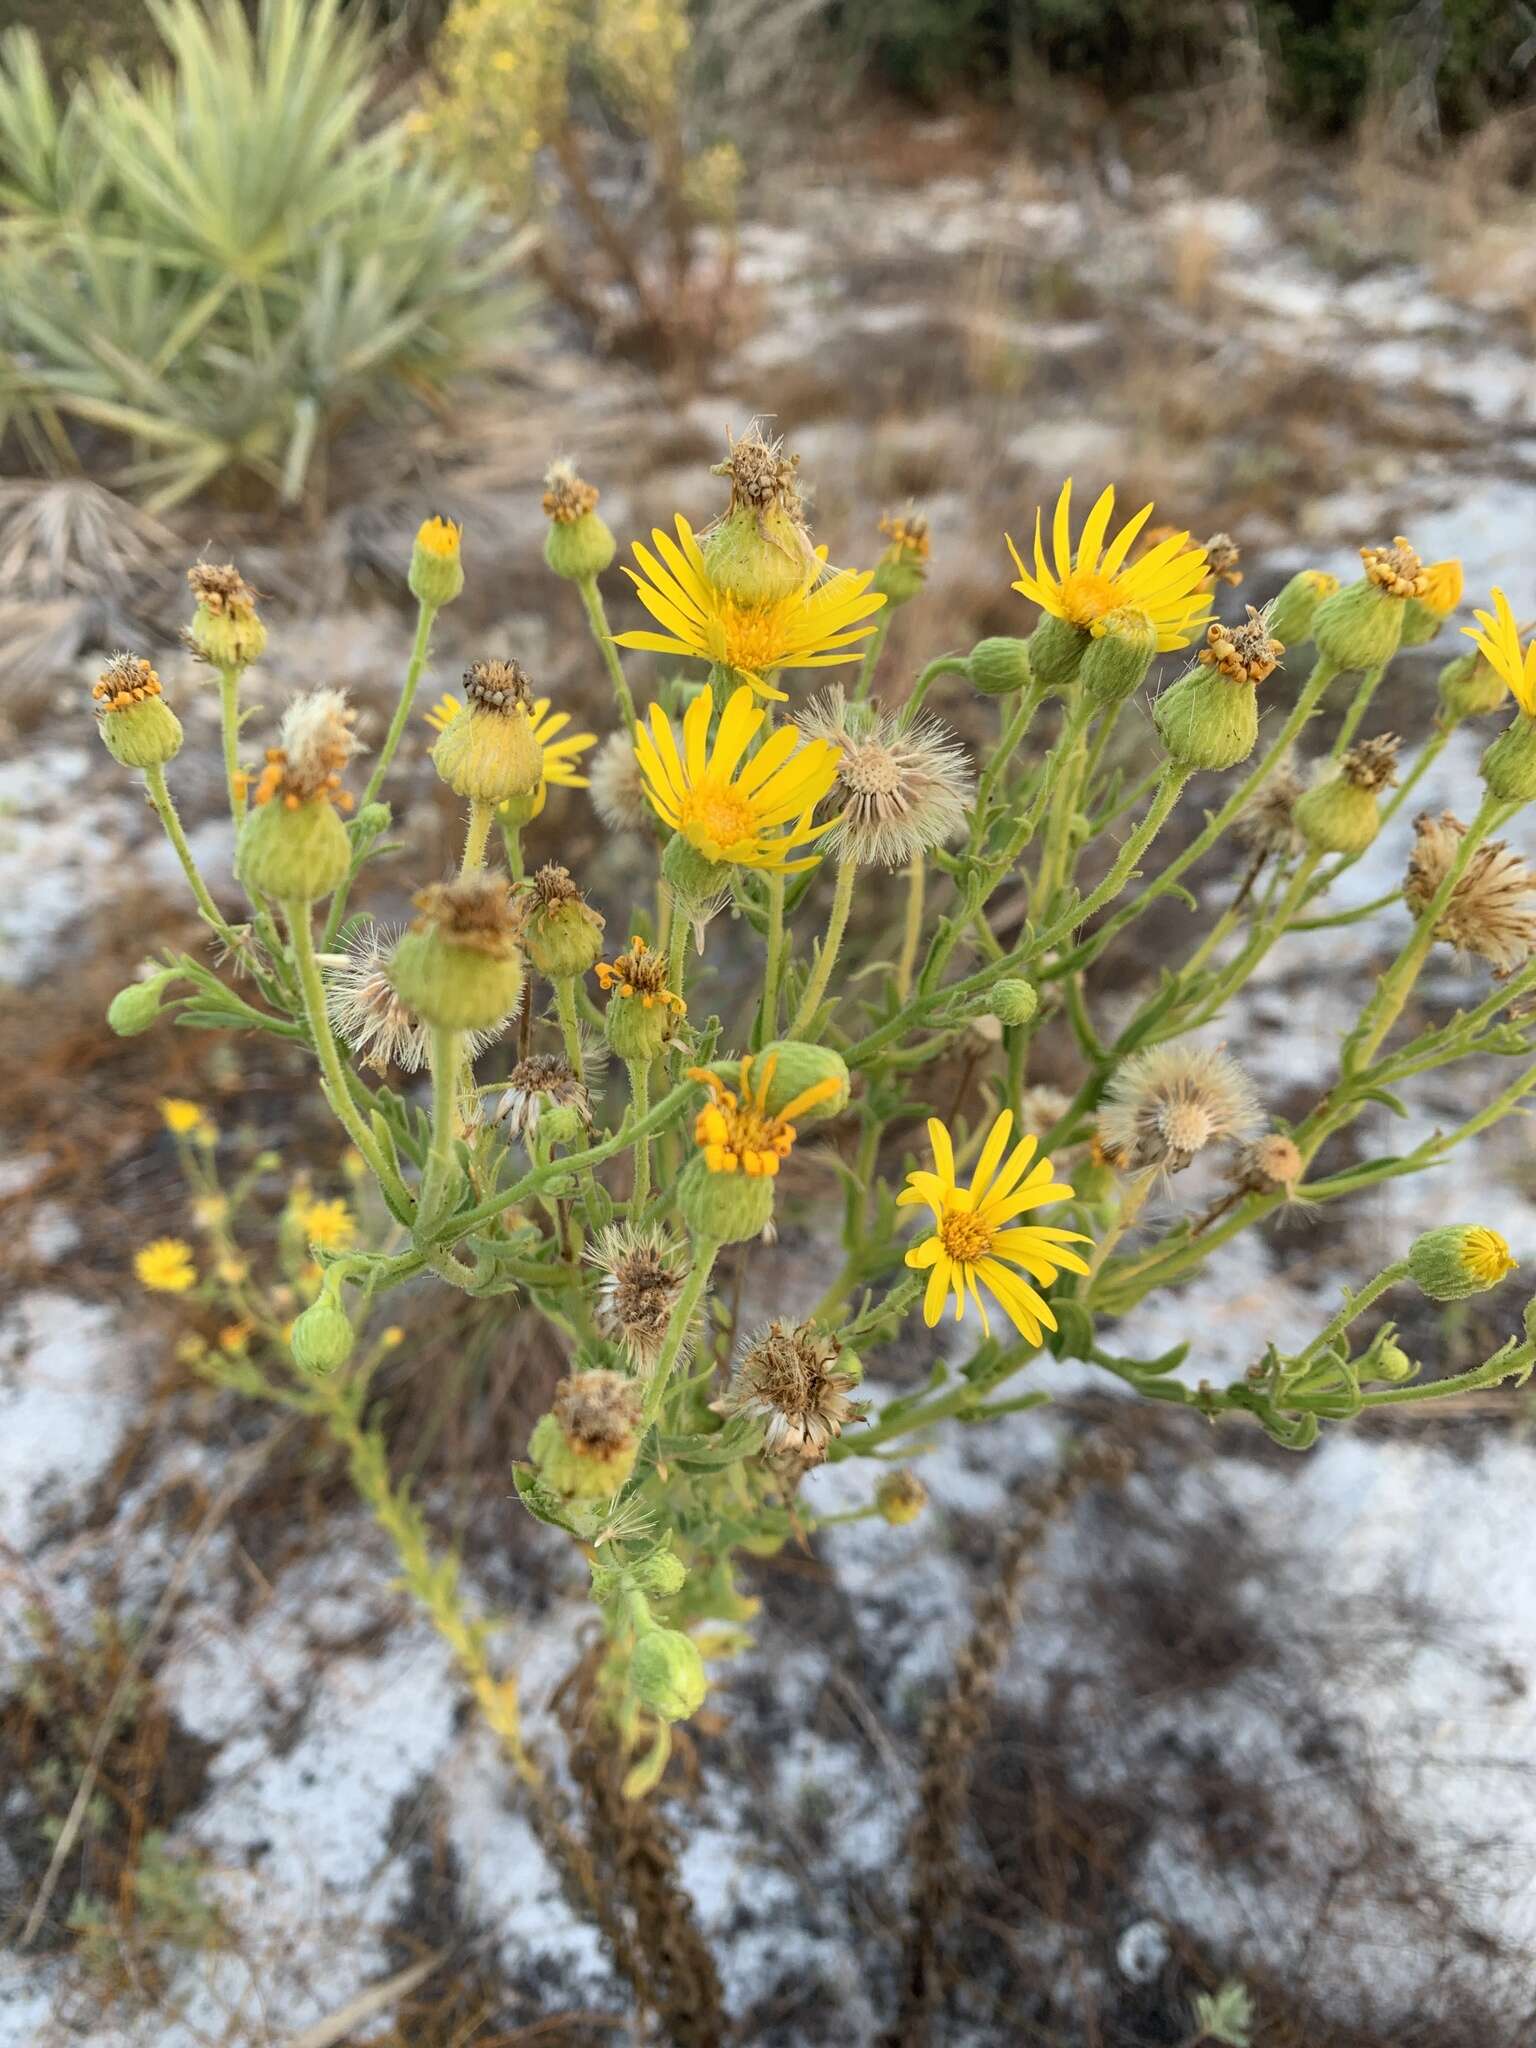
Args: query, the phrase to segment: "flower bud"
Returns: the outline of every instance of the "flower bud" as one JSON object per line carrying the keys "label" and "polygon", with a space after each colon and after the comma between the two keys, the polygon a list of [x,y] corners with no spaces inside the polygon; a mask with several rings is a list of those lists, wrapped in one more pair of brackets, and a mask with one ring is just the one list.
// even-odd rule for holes
{"label": "flower bud", "polygon": [[197,601],[187,637],[194,649],[213,665],[225,670],[241,670],[263,653],[267,637],[266,630],[256,611],[255,594],[232,563],[220,566],[198,563],[188,571],[188,580]]}
{"label": "flower bud", "polygon": [[700,538],[700,547],[711,584],[743,606],[760,609],[781,602],[805,587],[816,573],[817,560],[804,524],[796,478],[799,456],[784,456],[781,442],[767,442],[754,424],[741,439],[732,441],[728,458],[711,472],[730,479],[731,495],[728,511]]}
{"label": "flower bud", "polygon": [[422,523],[415,538],[408,577],[409,590],[423,605],[435,610],[455,600],[463,589],[464,575],[460,554],[461,524],[440,515],[433,515]]}
{"label": "flower bud", "polygon": [[1377,667],[1390,660],[1400,644],[1403,620],[1403,604],[1367,578],[1345,587],[1319,605],[1313,619],[1312,636],[1318,651],[1342,670],[1362,670]]}
{"label": "flower bud", "polygon": [[1453,1225],[1433,1229],[1420,1235],[1409,1249],[1408,1261],[1411,1277],[1428,1298],[1444,1302],[1466,1298],[1493,1289],[1516,1264],[1503,1237],[1485,1226]]}
{"label": "flower bud", "polygon": [[709,1687],[700,1651],[690,1637],[678,1630],[654,1627],[638,1638],[630,1660],[630,1683],[640,1701],[667,1722],[689,1719],[702,1703]]}
{"label": "flower bud", "polygon": [[660,1549],[632,1568],[634,1581],[647,1594],[660,1598],[670,1598],[680,1591],[688,1576],[686,1566],[668,1549]]}
{"label": "flower bud", "polygon": [[568,1499],[609,1499],[632,1474],[639,1448],[639,1420],[643,1396],[639,1383],[613,1371],[596,1370],[574,1373],[558,1383],[552,1408],[538,1420],[530,1439],[529,1453],[545,1482]]}
{"label": "flower bud", "polygon": [[466,700],[450,719],[430,753],[441,779],[463,799],[498,805],[510,798],[534,794],[543,775],[543,753],[530,721],[531,690],[527,676],[517,662],[493,660],[475,663],[462,680]]}
{"label": "flower bud", "polygon": [[920,1516],[927,1504],[928,1492],[920,1478],[910,1470],[900,1469],[883,1474],[876,1487],[875,1504],[882,1519],[892,1526],[900,1526],[912,1523]]}
{"label": "flower bud", "polygon": [[163,766],[177,755],[184,739],[181,724],[164,700],[160,679],[148,660],[125,653],[115,654],[93,687],[101,737],[109,752],[122,766],[142,770]]}
{"label": "flower bud", "polygon": [[1301,570],[1288,581],[1267,609],[1270,632],[1286,647],[1300,646],[1310,640],[1316,612],[1320,603],[1338,591],[1339,580],[1326,571]]}
{"label": "flower bud", "polygon": [[516,899],[515,914],[520,944],[534,967],[551,981],[568,980],[584,975],[594,967],[601,955],[604,918],[590,907],[564,867],[551,863],[540,869]]}
{"label": "flower bud", "polygon": [[1108,709],[1124,702],[1143,684],[1157,650],[1157,630],[1145,613],[1125,605],[1104,615],[1094,626],[1091,643],[1082,656],[1078,674],[1086,696],[1097,709]]}
{"label": "flower bud", "polygon": [[1218,669],[1196,665],[1159,695],[1153,706],[1154,722],[1172,763],[1188,771],[1225,771],[1246,759],[1256,745],[1258,724],[1256,692],[1251,682],[1233,680]]}
{"label": "flower bud", "polygon": [[1381,823],[1375,796],[1342,774],[1333,774],[1311,787],[1296,803],[1293,814],[1296,826],[1313,852],[1354,856],[1364,853],[1377,836]]}
{"label": "flower bud", "polygon": [[488,1030],[501,1023],[516,1006],[524,980],[505,878],[477,872],[420,892],[413,901],[421,915],[400,940],[390,965],[390,980],[400,998],[429,1025],[448,1030]]}
{"label": "flower bud", "polygon": [[[753,1070],[758,1078],[766,1077],[761,1104],[770,1115],[777,1115],[795,1098],[828,1082],[837,1083],[822,1099],[797,1112],[795,1120],[797,1127],[834,1117],[846,1108],[850,1097],[851,1081],[845,1060],[834,1049],[797,1040],[776,1040],[764,1046],[754,1059]],[[713,1062],[709,1070],[733,1087],[739,1079],[740,1060],[722,1060]]]}
{"label": "flower bud", "polygon": [[1091,640],[1089,633],[1069,622],[1046,612],[1027,641],[1028,666],[1035,682],[1046,689],[1063,690],[1074,680]]}
{"label": "flower bud", "polygon": [[283,902],[311,902],[329,896],[350,873],[352,848],[345,826],[331,803],[318,800],[291,809],[281,802],[270,802],[251,809],[243,823],[237,846],[236,869],[244,885],[255,894]]}
{"label": "flower bud", "polygon": [[327,1375],[344,1364],[352,1351],[356,1337],[350,1320],[338,1301],[326,1289],[293,1323],[290,1333],[290,1349],[295,1362],[304,1371]]}
{"label": "flower bud", "polygon": [[1394,1324],[1386,1324],[1377,1333],[1366,1353],[1359,1359],[1357,1369],[1360,1378],[1381,1380],[1391,1383],[1405,1382],[1414,1376],[1419,1368],[1396,1341]]}
{"label": "flower bud", "polygon": [[1478,652],[1470,652],[1453,658],[1441,669],[1438,680],[1439,699],[1445,718],[1454,723],[1467,718],[1486,715],[1501,708],[1508,694],[1507,687],[1497,673]]}
{"label": "flower bud", "polygon": [[1024,640],[1010,637],[994,637],[983,640],[974,647],[966,661],[967,676],[975,689],[983,695],[1000,696],[1012,694],[1025,688],[1031,680],[1030,649]]}
{"label": "flower bud", "polygon": [[174,970],[166,970],[142,981],[131,983],[115,995],[108,1007],[107,1022],[116,1035],[127,1037],[138,1035],[151,1028],[161,1012],[163,991],[175,978]]}
{"label": "flower bud", "polygon": [[1483,753],[1481,771],[1489,794],[1502,802],[1522,804],[1536,799],[1536,719],[1519,710],[1512,723]]}
{"label": "flower bud", "polygon": [[591,1120],[578,1104],[553,1104],[542,1108],[537,1128],[539,1145],[544,1147],[562,1146],[570,1149],[585,1142]]}
{"label": "flower bud", "polygon": [[1040,1006],[1036,988],[1024,978],[1010,976],[998,980],[982,999],[982,1007],[1005,1026],[1019,1026],[1031,1021]]}
{"label": "flower bud", "polygon": [[545,541],[545,559],[554,574],[579,583],[597,577],[611,565],[616,550],[612,532],[595,510],[600,495],[597,489],[577,476],[573,464],[563,458],[552,465],[546,474],[542,506],[551,523]]}
{"label": "flower bud", "polygon": [[930,544],[927,519],[911,511],[904,515],[886,515],[879,520],[879,530],[891,543],[875,565],[871,587],[884,596],[890,606],[900,606],[919,595],[926,581]]}
{"label": "flower bud", "polygon": [[680,833],[674,833],[663,852],[660,871],[677,900],[678,913],[692,920],[710,915],[729,885],[730,870],[727,865],[711,860]]}
{"label": "flower bud", "polygon": [[676,1185],[679,1211],[693,1236],[721,1244],[741,1242],[760,1236],[772,1218],[774,1201],[774,1177],[736,1172],[713,1172],[701,1154],[696,1154],[687,1162]]}

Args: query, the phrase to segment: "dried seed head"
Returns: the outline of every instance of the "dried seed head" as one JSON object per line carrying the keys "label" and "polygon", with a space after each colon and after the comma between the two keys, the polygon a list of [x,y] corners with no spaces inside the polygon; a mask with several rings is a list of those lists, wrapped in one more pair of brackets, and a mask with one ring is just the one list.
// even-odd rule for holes
{"label": "dried seed head", "polygon": [[341,771],[359,747],[353,730],[356,715],[342,692],[330,688],[292,698],[281,720],[278,746],[267,751],[265,767],[252,792],[252,802],[259,807],[277,798],[287,810],[322,798],[349,809],[353,799],[340,788]]}
{"label": "dried seed head", "polygon": [[517,1061],[508,1078],[508,1087],[497,1104],[496,1119],[505,1121],[511,1135],[527,1143],[533,1138],[550,1111],[564,1112],[561,1122],[572,1129],[590,1127],[592,1112],[589,1090],[563,1057],[550,1054],[534,1054]]}
{"label": "dried seed head", "polygon": [[594,510],[601,497],[598,489],[578,477],[573,460],[562,456],[551,464],[545,475],[546,488],[541,501],[544,512],[555,524],[572,524]]}
{"label": "dried seed head", "polygon": [[732,511],[744,506],[758,515],[780,505],[797,521],[803,513],[797,480],[800,456],[785,455],[782,438],[767,440],[758,421],[753,421],[739,440],[728,432],[729,456],[721,463],[711,467],[711,474],[730,479]]}
{"label": "dried seed head", "polygon": [[[1536,873],[1504,841],[1482,843],[1467,863],[1436,926],[1436,935],[1459,951],[1486,959],[1501,978],[1517,970],[1536,950]],[[1425,813],[1415,820],[1416,837],[1404,886],[1405,901],[1416,916],[1427,908],[1454,863],[1467,828],[1448,811],[1437,818]]]}
{"label": "dried seed head", "polygon": [[637,1382],[613,1371],[592,1370],[569,1375],[557,1384],[551,1411],[571,1448],[587,1456],[610,1456],[629,1447],[635,1440],[642,1404],[642,1391]]}
{"label": "dried seed head", "polygon": [[1305,787],[1288,755],[1270,775],[1238,818],[1235,828],[1237,836],[1258,854],[1285,856],[1300,854],[1306,843],[1295,822],[1295,807]]}
{"label": "dried seed head", "polygon": [[256,593],[232,563],[221,565],[196,563],[187,572],[187,579],[198,604],[217,616],[242,617],[255,611]]}
{"label": "dried seed head", "polygon": [[1188,1047],[1172,1043],[1130,1056],[1111,1079],[1096,1127],[1106,1155],[1117,1164],[1134,1170],[1155,1169],[1166,1175],[1186,1169],[1196,1153],[1217,1142],[1251,1137],[1262,1119],[1254,1088],[1237,1063],[1220,1049]]}
{"label": "dried seed head", "polygon": [[1064,1091],[1046,1083],[1025,1088],[1020,1098],[1019,1109],[1019,1136],[1033,1136],[1040,1139],[1052,1131],[1071,1106],[1071,1097]]}
{"label": "dried seed head", "polygon": [[602,949],[603,917],[588,906],[582,892],[562,865],[553,862],[540,868],[518,891],[513,908],[519,940],[536,970],[557,982],[583,975],[593,968]]}
{"label": "dried seed head", "polygon": [[1395,734],[1384,734],[1358,744],[1345,753],[1340,764],[1342,775],[1356,788],[1373,795],[1397,783],[1396,767],[1401,741]]}
{"label": "dried seed head", "polygon": [[661,1353],[671,1315],[686,1281],[686,1260],[682,1246],[659,1226],[638,1227],[610,1224],[587,1249],[585,1256],[599,1268],[598,1313],[601,1326],[621,1344],[637,1371],[649,1371]]}
{"label": "dried seed head", "polygon": [[841,688],[833,688],[800,719],[800,729],[807,738],[824,740],[840,748],[837,778],[828,800],[842,813],[827,841],[838,857],[861,865],[902,866],[963,832],[973,784],[969,766],[957,741],[940,723],[925,719],[903,730],[897,718],[868,706],[849,705]]}
{"label": "dried seed head", "polygon": [[505,877],[478,871],[423,889],[412,900],[418,914],[410,929],[416,933],[435,932],[452,945],[483,953],[494,959],[511,958],[517,951],[515,922],[508,881]]}
{"label": "dried seed head", "polygon": [[1246,623],[1235,627],[1214,623],[1208,628],[1207,645],[1198,652],[1200,664],[1216,668],[1229,679],[1257,684],[1273,673],[1285,651],[1283,644],[1271,636],[1265,615],[1249,604]]}
{"label": "dried seed head", "polygon": [[1289,1198],[1305,1170],[1302,1156],[1294,1141],[1283,1133],[1269,1132],[1252,1141],[1238,1154],[1233,1173],[1234,1182],[1245,1191],[1267,1193],[1283,1190]]}
{"label": "dried seed head", "polygon": [[199,660],[227,669],[243,668],[261,655],[266,643],[266,630],[257,613],[255,593],[232,564],[216,565],[198,562],[186,574],[196,602],[194,617],[184,636]]}
{"label": "dried seed head", "polygon": [[627,734],[615,732],[604,739],[591,763],[590,796],[599,817],[611,830],[645,831],[652,815],[645,793],[643,780],[632,742]]}
{"label": "dried seed head", "polygon": [[771,1456],[792,1452],[807,1464],[824,1458],[827,1445],[860,1410],[847,1394],[857,1381],[837,1368],[842,1346],[833,1335],[807,1322],[795,1326],[776,1319],[750,1343],[736,1370],[724,1404],[730,1412],[759,1416],[767,1422],[764,1451]]}
{"label": "dried seed head", "polygon": [[464,694],[472,709],[509,716],[518,710],[528,712],[532,701],[532,688],[527,674],[517,662],[512,660],[487,660],[473,663],[463,677]]}
{"label": "dried seed head", "polygon": [[93,687],[92,694],[101,713],[116,713],[163,694],[160,677],[147,659],[121,651],[112,656]]}
{"label": "dried seed head", "polygon": [[[400,928],[370,923],[343,941],[343,952],[321,957],[328,1018],[338,1035],[368,1065],[382,1074],[391,1064],[410,1074],[422,1070],[429,1057],[430,1034],[425,1024],[396,991],[389,976],[389,963],[401,937]],[[502,1033],[506,1024],[465,1034],[464,1055],[472,1061]]]}
{"label": "dried seed head", "polygon": [[1404,536],[1397,536],[1391,546],[1367,546],[1361,548],[1360,553],[1368,580],[1388,594],[1400,598],[1423,597],[1429,588],[1430,580],[1416,551]]}
{"label": "dried seed head", "polygon": [[1207,563],[1208,584],[1212,586],[1221,581],[1235,588],[1243,579],[1240,547],[1230,534],[1220,532],[1211,536],[1204,544]]}

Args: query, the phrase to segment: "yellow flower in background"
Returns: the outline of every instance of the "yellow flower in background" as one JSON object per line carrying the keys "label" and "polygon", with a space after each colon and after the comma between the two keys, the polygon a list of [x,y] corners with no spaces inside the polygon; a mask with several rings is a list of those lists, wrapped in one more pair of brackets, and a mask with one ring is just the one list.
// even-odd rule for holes
{"label": "yellow flower in background", "polygon": [[298,1221],[308,1243],[326,1250],[344,1250],[355,1240],[356,1225],[346,1201],[338,1199],[303,1201],[297,1209]]}
{"label": "yellow flower in background", "polygon": [[1522,648],[1520,629],[1506,595],[1496,587],[1491,593],[1495,612],[1474,611],[1478,626],[1461,629],[1472,641],[1489,665],[1510,690],[1521,710],[1529,717],[1536,717],[1536,639]]}
{"label": "yellow flower in background", "polygon": [[1043,1287],[1053,1283],[1061,1269],[1085,1275],[1089,1269],[1080,1256],[1064,1247],[1088,1240],[1083,1233],[1036,1225],[1017,1225],[1014,1220],[1027,1211],[1072,1197],[1072,1187],[1054,1182],[1050,1159],[1035,1160],[1037,1138],[1028,1135],[1003,1159],[1013,1124],[1012,1111],[1003,1110],[992,1125],[968,1187],[958,1185],[951,1134],[938,1118],[927,1121],[936,1170],[911,1172],[897,1206],[925,1203],[933,1213],[934,1231],[907,1251],[906,1265],[929,1273],[922,1306],[927,1325],[937,1324],[947,1295],[953,1291],[956,1320],[963,1315],[967,1291],[980,1313],[984,1332],[990,1336],[989,1317],[978,1291],[978,1280],[993,1296],[1016,1327],[1032,1343],[1040,1343],[1043,1329],[1056,1329],[1056,1320],[1043,1296],[1010,1268],[1020,1267]]}
{"label": "yellow flower in background", "polygon": [[1065,481],[1055,508],[1052,537],[1053,564],[1048,564],[1042,541],[1042,513],[1036,512],[1033,573],[1027,570],[1010,537],[1005,537],[1020,577],[1012,586],[1051,615],[1100,637],[1108,614],[1126,607],[1141,612],[1156,629],[1159,652],[1186,646],[1209,621],[1206,549],[1190,545],[1187,532],[1172,533],[1128,565],[1127,558],[1153,508],[1149,502],[1105,545],[1115,500],[1114,487],[1106,487],[1090,511],[1074,554],[1071,537],[1070,508],[1072,480]]}
{"label": "yellow flower in background", "polygon": [[197,1277],[191,1248],[184,1240],[165,1238],[153,1241],[139,1250],[134,1256],[134,1272],[141,1285],[153,1292],[182,1293],[194,1287]]}
{"label": "yellow flower in background", "polygon": [[803,741],[795,725],[780,726],[750,758],[746,752],[767,714],[754,704],[749,687],[738,687],[726,703],[712,747],[708,744],[714,693],[706,686],[683,715],[681,749],[672,726],[655,703],[649,707],[650,730],[637,728],[635,750],[650,803],[664,822],[711,861],[786,873],[808,870],[821,858],[819,853],[790,859],[795,849],[819,839],[837,820],[813,826],[814,808],[832,788],[840,756],[839,748],[821,740]]}
{"label": "yellow flower in background", "polygon": [[[530,816],[537,817],[545,806],[548,786],[588,788],[590,779],[575,772],[579,756],[597,744],[596,734],[580,732],[557,737],[571,721],[570,712],[551,712],[551,699],[543,697],[533,700],[528,713],[530,731],[541,749],[542,771]],[[447,692],[424,714],[427,724],[441,734],[462,708],[461,699]]]}
{"label": "yellow flower in background", "polygon": [[685,518],[676,516],[677,541],[657,528],[651,532],[656,554],[637,541],[632,548],[645,576],[625,568],[641,601],[664,631],[634,631],[614,636],[617,646],[697,658],[731,670],[760,695],[781,700],[787,695],[768,682],[767,673],[782,668],[811,668],[845,664],[862,659],[861,643],[875,628],[863,623],[887,601],[870,587],[874,572],[835,571],[822,582],[826,549],[816,549],[817,567],[808,581],[787,597],[764,605],[744,605],[713,584],[697,541]]}
{"label": "yellow flower in background", "polygon": [[206,1121],[204,1113],[200,1105],[188,1099],[167,1097],[161,1099],[158,1105],[164,1126],[175,1136],[190,1136],[199,1131]]}

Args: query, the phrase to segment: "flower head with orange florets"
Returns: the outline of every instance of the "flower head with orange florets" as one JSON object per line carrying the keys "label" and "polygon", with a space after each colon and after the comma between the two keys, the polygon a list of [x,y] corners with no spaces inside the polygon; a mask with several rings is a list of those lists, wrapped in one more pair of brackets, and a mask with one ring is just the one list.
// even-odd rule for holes
{"label": "flower head with orange florets", "polygon": [[743,1055],[739,1068],[739,1093],[708,1068],[689,1068],[689,1078],[708,1088],[711,1099],[696,1117],[694,1136],[710,1172],[730,1174],[740,1171],[751,1177],[774,1177],[791,1151],[796,1137],[794,1118],[839,1092],[841,1080],[830,1077],[810,1085],[772,1112],[767,1106],[778,1062],[774,1054],[763,1056],[754,1082],[754,1054]]}

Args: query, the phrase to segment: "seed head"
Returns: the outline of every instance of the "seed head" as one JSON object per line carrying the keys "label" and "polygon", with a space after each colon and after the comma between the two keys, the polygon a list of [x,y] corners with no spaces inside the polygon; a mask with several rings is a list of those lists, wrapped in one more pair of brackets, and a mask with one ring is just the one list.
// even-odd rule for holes
{"label": "seed head", "polygon": [[353,730],[356,715],[342,691],[326,689],[292,698],[284,714],[279,730],[279,745],[267,751],[266,764],[251,796],[258,807],[278,798],[287,810],[324,798],[348,810],[353,799],[340,788],[341,771],[359,747]]}
{"label": "seed head", "polygon": [[1229,679],[1257,684],[1273,673],[1285,651],[1284,645],[1270,634],[1265,615],[1249,604],[1246,623],[1232,628],[1215,621],[1208,629],[1206,646],[1199,651],[1198,659],[1201,664],[1216,668]]}
{"label": "seed head", "polygon": [[[429,1058],[430,1034],[424,1022],[393,988],[388,969],[401,935],[401,928],[371,922],[343,937],[343,951],[321,957],[328,1018],[337,1034],[370,1067],[383,1074],[391,1064],[410,1074],[422,1070]],[[504,1022],[492,1028],[467,1032],[464,1041],[465,1056],[472,1061],[506,1029]]]}
{"label": "seed head", "polygon": [[972,786],[971,772],[957,740],[938,722],[925,719],[903,730],[896,717],[867,706],[849,704],[841,687],[834,687],[799,720],[803,735],[828,742],[840,749],[837,777],[828,800],[842,811],[828,841],[839,859],[896,869],[964,831]]}
{"label": "seed head", "polygon": [[770,1457],[791,1452],[808,1465],[824,1458],[827,1445],[862,1411],[847,1395],[856,1380],[837,1369],[842,1347],[836,1337],[810,1323],[794,1325],[776,1319],[751,1342],[737,1367],[724,1403],[728,1411],[762,1417],[768,1425],[763,1448]]}
{"label": "seed head", "polygon": [[163,694],[161,682],[156,671],[147,659],[121,651],[111,657],[91,691],[101,713],[119,712]]}
{"label": "seed head", "polygon": [[1071,1097],[1064,1091],[1048,1084],[1039,1084],[1023,1090],[1019,1104],[1019,1136],[1033,1136],[1040,1139],[1052,1131],[1071,1106]]}
{"label": "seed head", "polygon": [[566,1122],[574,1121],[583,1129],[591,1124],[592,1114],[589,1090],[563,1057],[550,1054],[534,1054],[517,1061],[508,1078],[508,1087],[497,1104],[496,1118],[505,1121],[511,1135],[527,1143],[533,1139],[547,1110],[567,1111]]}
{"label": "seed head", "polygon": [[1368,580],[1388,594],[1399,598],[1424,597],[1430,585],[1430,580],[1416,551],[1404,536],[1397,536],[1391,546],[1367,546],[1361,548],[1360,553]]}
{"label": "seed head", "polygon": [[1135,1170],[1156,1169],[1165,1176],[1187,1168],[1195,1154],[1214,1142],[1252,1137],[1262,1120],[1254,1088],[1240,1067],[1223,1050],[1170,1044],[1131,1055],[1112,1077],[1098,1121],[1098,1134],[1107,1157],[1120,1166]]}
{"label": "seed head", "polygon": [[652,815],[644,790],[644,784],[632,741],[626,733],[615,732],[604,739],[591,763],[590,794],[592,802],[602,822],[614,831],[643,831],[647,829]]}
{"label": "seed head", "polygon": [[780,505],[795,519],[800,519],[803,510],[797,480],[800,456],[785,455],[782,438],[769,441],[763,434],[760,423],[754,420],[739,440],[728,432],[729,453],[725,461],[711,467],[711,474],[728,478],[731,486],[731,511],[744,506],[758,514]]}
{"label": "seed head", "polygon": [[528,712],[532,702],[532,688],[527,674],[515,660],[492,660],[475,662],[466,672],[463,679],[465,697],[473,709],[510,716],[519,709]]}
{"label": "seed head", "polygon": [[1229,533],[1220,532],[1211,536],[1204,545],[1207,562],[1207,578],[1210,588],[1219,582],[1235,587],[1242,583],[1241,548]]}
{"label": "seed head", "polygon": [[[1435,934],[1461,952],[1487,960],[1501,978],[1517,970],[1536,950],[1536,873],[1503,841],[1482,843],[1468,862],[1438,923]],[[1425,911],[1454,862],[1467,827],[1447,811],[1436,818],[1427,813],[1415,819],[1416,837],[1404,886],[1405,902],[1416,915]]]}
{"label": "seed head", "polygon": [[1258,854],[1286,857],[1298,854],[1304,849],[1305,841],[1295,822],[1295,806],[1305,787],[1290,758],[1286,757],[1270,775],[1238,818],[1235,828],[1237,835]]}
{"label": "seed head", "polygon": [[448,882],[430,885],[415,895],[412,903],[418,913],[410,929],[417,934],[435,930],[449,943],[503,960],[517,953],[515,921],[508,882],[505,877],[477,871]]}
{"label": "seed head", "polygon": [[1243,1148],[1236,1159],[1233,1177],[1236,1184],[1247,1192],[1270,1193],[1281,1190],[1290,1198],[1305,1169],[1300,1149],[1290,1137],[1280,1132],[1269,1132],[1259,1137]]}
{"label": "seed head", "polygon": [[1396,767],[1401,741],[1395,734],[1384,734],[1358,744],[1345,753],[1340,764],[1342,775],[1356,788],[1373,795],[1397,783]]}
{"label": "seed head", "polygon": [[601,496],[597,488],[578,477],[572,458],[560,457],[551,464],[545,475],[546,488],[541,501],[545,513],[555,524],[572,524],[594,510]]}
{"label": "seed head", "polygon": [[591,1370],[570,1375],[558,1382],[551,1410],[570,1447],[587,1456],[608,1456],[626,1448],[635,1439],[642,1403],[642,1392],[637,1382],[613,1371]]}
{"label": "seed head", "polygon": [[657,1225],[638,1227],[625,1224],[607,1226],[584,1253],[599,1270],[598,1315],[601,1326],[621,1344],[635,1370],[648,1373],[661,1353],[671,1315],[686,1281],[686,1258],[680,1243]]}

